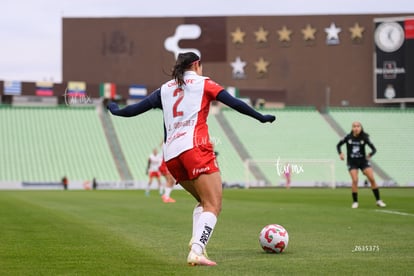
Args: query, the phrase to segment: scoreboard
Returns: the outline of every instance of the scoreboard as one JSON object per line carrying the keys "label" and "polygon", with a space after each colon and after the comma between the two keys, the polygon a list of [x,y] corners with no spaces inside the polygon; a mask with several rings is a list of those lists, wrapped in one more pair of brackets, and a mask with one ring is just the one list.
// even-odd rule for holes
{"label": "scoreboard", "polygon": [[414,102],[414,17],[394,17],[392,18],[374,18],[375,27],[374,36],[375,47],[374,56],[374,101],[377,103]]}

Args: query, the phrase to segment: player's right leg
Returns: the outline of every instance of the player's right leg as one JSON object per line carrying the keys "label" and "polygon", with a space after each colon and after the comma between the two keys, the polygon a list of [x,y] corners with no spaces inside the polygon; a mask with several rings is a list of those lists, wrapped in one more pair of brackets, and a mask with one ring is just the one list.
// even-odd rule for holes
{"label": "player's right leg", "polygon": [[353,202],[351,207],[353,208],[357,208],[359,207],[358,198],[358,169],[350,169],[349,172],[351,177],[352,183],[352,196]]}
{"label": "player's right leg", "polygon": [[152,183],[153,177],[151,174],[152,173],[148,173],[150,174],[147,186],[145,191],[145,195],[148,196],[150,195],[150,187]]}
{"label": "player's right leg", "polygon": [[[214,266],[217,264],[213,261],[209,260],[206,250],[206,245],[208,240],[212,233],[216,220],[215,216],[209,216],[202,218],[203,208],[200,203],[201,199],[197,193],[196,189],[194,187],[194,181],[182,181],[180,183],[186,191],[188,191],[199,203],[195,207],[193,211],[193,226],[192,237],[190,241],[189,246],[190,251],[187,260],[187,264],[192,265]],[[197,236],[203,235],[203,233],[206,229],[202,227],[204,226],[203,223],[207,223],[208,231],[205,233],[203,241],[207,237],[207,241],[205,243],[201,242],[196,243]],[[201,216],[201,222],[199,221]],[[208,236],[206,236],[208,232]]]}
{"label": "player's right leg", "polygon": [[169,172],[165,174],[164,175],[166,182],[165,186],[164,193],[162,196],[162,200],[166,203],[173,203],[176,201],[172,198],[171,197],[171,192],[172,192],[175,181],[172,175]]}

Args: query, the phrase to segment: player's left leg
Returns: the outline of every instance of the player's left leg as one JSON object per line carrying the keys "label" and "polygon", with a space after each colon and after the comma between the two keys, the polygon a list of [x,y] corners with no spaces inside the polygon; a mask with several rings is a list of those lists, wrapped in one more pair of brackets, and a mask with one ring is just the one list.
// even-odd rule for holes
{"label": "player's left leg", "polygon": [[163,193],[163,187],[161,182],[161,178],[158,174],[156,177],[156,179],[158,186],[159,190],[159,194],[162,195]]}
{"label": "player's left leg", "polygon": [[363,171],[363,172],[366,176],[371,186],[372,191],[375,197],[377,206],[382,207],[386,207],[386,204],[381,200],[378,186],[375,180],[373,170],[371,167],[366,167]]}

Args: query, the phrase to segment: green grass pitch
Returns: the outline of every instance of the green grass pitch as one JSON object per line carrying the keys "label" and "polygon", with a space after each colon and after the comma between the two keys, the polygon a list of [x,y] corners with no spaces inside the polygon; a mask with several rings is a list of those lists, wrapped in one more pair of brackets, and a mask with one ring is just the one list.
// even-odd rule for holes
{"label": "green grass pitch", "polygon": [[[369,189],[360,189],[360,209],[351,209],[351,189],[309,189],[293,188],[289,190],[279,189],[223,190],[223,209],[208,247],[209,256],[219,264],[215,267],[191,267],[186,264],[192,221],[192,212],[195,202],[185,191],[173,191],[172,196],[178,201],[173,204],[164,204],[154,190],[149,198],[140,191],[0,191],[0,275],[274,275],[278,274],[315,275],[347,274],[366,275],[408,275],[414,271],[414,189],[382,189],[381,194],[388,207],[384,209],[377,208],[372,193]],[[287,250],[279,255],[266,253],[259,246],[258,235],[263,226],[272,223],[282,224],[288,231],[290,239]]]}

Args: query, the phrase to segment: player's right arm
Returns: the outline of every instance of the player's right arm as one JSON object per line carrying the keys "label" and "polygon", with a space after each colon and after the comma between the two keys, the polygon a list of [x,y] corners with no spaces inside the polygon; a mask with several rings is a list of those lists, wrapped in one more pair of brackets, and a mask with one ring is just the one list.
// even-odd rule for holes
{"label": "player's right arm", "polygon": [[115,102],[110,102],[107,107],[108,109],[113,115],[125,117],[129,117],[136,116],[154,108],[158,108],[162,109],[161,98],[160,93],[160,89],[158,89],[154,91],[148,96],[138,103],[127,106],[121,110]]}
{"label": "player's right arm", "polygon": [[151,158],[149,158],[147,163],[147,167],[145,172],[146,174],[147,176],[148,174],[151,162]]}
{"label": "player's right arm", "polygon": [[341,150],[342,145],[346,143],[347,136],[344,137],[344,138],[339,141],[336,147],[337,149],[337,151],[341,160],[344,160],[344,155]]}

